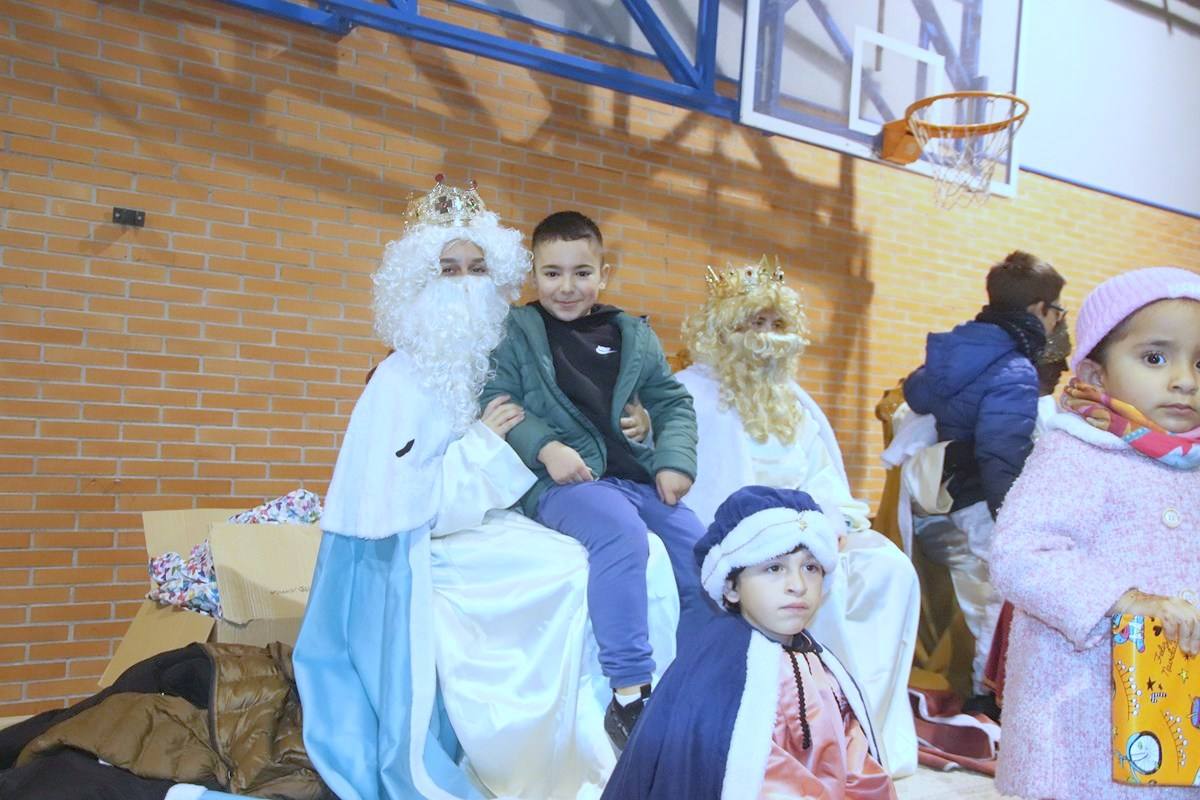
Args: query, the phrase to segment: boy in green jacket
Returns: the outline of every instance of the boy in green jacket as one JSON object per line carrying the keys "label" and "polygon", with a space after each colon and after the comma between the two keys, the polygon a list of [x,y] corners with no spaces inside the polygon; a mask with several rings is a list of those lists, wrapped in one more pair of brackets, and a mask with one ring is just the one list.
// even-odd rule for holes
{"label": "boy in green jacket", "polygon": [[[644,321],[596,301],[611,268],[603,262],[603,240],[597,225],[585,215],[571,211],[552,214],[536,226],[532,241],[538,301],[511,310],[504,338],[492,356],[495,375],[481,395],[481,405],[505,395],[524,409],[524,420],[510,430],[506,440],[539,480],[521,501],[527,515],[583,543],[589,554],[588,604],[602,668],[615,692],[605,717],[606,732],[621,750],[649,694],[654,663],[648,637],[646,570],[648,555],[647,529],[659,535],[668,551],[680,593],[681,613],[677,637],[681,643],[712,613],[702,593],[692,548],[705,531],[695,514],[680,502],[695,479],[697,430],[691,395],[672,375],[658,339]],[[648,411],[653,428],[654,445],[632,442],[620,429],[624,406],[637,399]]]}

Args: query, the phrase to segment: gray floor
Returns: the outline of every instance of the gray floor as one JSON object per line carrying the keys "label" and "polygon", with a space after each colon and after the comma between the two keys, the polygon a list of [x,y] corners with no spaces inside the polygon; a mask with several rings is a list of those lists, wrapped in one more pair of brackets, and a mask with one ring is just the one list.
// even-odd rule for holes
{"label": "gray floor", "polygon": [[[900,800],[957,800],[961,798],[972,798],[976,800],[1004,800],[1005,796],[995,792],[991,779],[981,775],[960,770],[952,772],[942,773],[922,768],[914,775],[899,781],[896,785]],[[22,716],[15,717],[0,717],[0,730],[26,718]]]}
{"label": "gray floor", "polygon": [[995,791],[992,779],[978,774],[961,770],[943,773],[920,768],[915,775],[896,782],[899,800],[956,800],[960,798],[973,798],[977,800],[1000,800],[1007,797]]}

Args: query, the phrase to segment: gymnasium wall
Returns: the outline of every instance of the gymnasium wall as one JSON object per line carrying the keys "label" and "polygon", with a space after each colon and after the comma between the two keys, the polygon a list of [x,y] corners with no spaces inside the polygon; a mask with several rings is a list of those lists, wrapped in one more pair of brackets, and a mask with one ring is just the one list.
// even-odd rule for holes
{"label": "gymnasium wall", "polygon": [[[52,4],[0,1],[0,715],[29,713],[90,692],[146,586],[140,513],[148,509],[255,504],[299,486],[324,491],[347,418],[367,371],[385,352],[370,334],[370,277],[384,243],[398,235],[406,197],[443,170],[454,183],[474,176],[491,208],[526,230],[553,209],[578,208],[598,219],[618,272],[607,299],[650,318],[670,352],[678,349],[681,318],[703,300],[703,267],[777,254],[808,300],[814,337],[800,378],[834,420],[858,491],[874,501],[882,482],[875,404],[882,392],[921,361],[924,335],[973,315],[980,304],[985,267],[1019,246],[1048,258],[1068,276],[1067,304],[1076,307],[1087,287],[1129,265],[1172,263],[1200,269],[1200,221],[1026,174],[1016,200],[995,199],[981,210],[936,210],[928,179],[691,113],[363,29],[339,39],[238,11],[212,1],[62,0]],[[145,228],[121,228],[110,222],[113,205],[145,210]]]}
{"label": "gymnasium wall", "polygon": [[1021,92],[1036,110],[1024,128],[1019,156],[1022,164],[1036,171],[1200,216],[1200,153],[1195,146],[1195,129],[1200,120],[1200,92],[1195,91],[1193,76],[1200,74],[1200,5],[1152,0],[1057,0],[1049,3],[1029,1],[1022,5],[1027,18],[1021,48]]}

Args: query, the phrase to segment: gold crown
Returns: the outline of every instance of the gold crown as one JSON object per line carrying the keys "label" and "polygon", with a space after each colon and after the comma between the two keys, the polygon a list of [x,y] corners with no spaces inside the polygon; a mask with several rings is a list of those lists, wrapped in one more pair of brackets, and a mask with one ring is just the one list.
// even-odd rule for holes
{"label": "gold crown", "polygon": [[713,299],[723,299],[747,294],[772,285],[782,286],[784,282],[784,274],[776,256],[774,270],[765,254],[757,265],[749,265],[738,268],[728,265],[726,269],[719,274],[710,265],[707,269],[706,281],[709,297]]}
{"label": "gold crown", "polygon": [[435,175],[436,185],[427,195],[411,198],[405,214],[405,230],[420,224],[451,226],[464,226],[470,223],[473,218],[487,210],[477,191],[477,185],[474,180],[470,180],[466,189],[460,189],[451,187],[444,183],[444,174]]}

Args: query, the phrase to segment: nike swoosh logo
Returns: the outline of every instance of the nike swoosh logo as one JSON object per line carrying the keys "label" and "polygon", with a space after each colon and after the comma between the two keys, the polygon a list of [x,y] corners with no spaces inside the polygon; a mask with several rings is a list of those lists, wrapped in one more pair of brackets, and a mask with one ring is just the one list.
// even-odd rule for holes
{"label": "nike swoosh logo", "polygon": [[603,355],[608,355],[613,353],[615,349],[602,345],[598,345],[595,349],[596,353]]}

